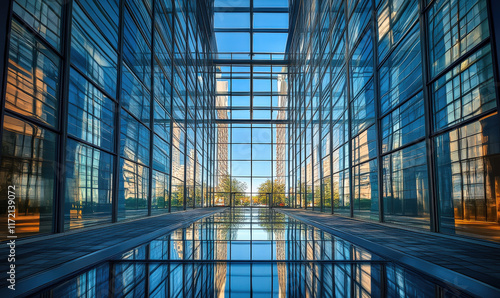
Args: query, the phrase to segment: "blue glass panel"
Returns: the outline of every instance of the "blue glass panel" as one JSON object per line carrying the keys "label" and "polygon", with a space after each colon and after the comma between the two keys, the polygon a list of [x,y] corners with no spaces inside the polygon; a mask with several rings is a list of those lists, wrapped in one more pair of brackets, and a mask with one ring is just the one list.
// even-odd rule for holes
{"label": "blue glass panel", "polygon": [[[357,5],[353,10],[349,22],[348,32],[349,50],[352,50],[365,28],[370,22],[372,13],[371,0],[358,0]],[[355,5],[351,3],[352,7]],[[353,1],[349,1],[352,3]]]}
{"label": "blue glass panel", "polygon": [[62,13],[62,1],[58,0],[15,0],[13,6],[13,11],[18,15],[37,32],[51,44],[55,48],[59,50],[60,49],[61,29],[61,25],[62,21],[61,17]]}
{"label": "blue glass panel", "polygon": [[[152,196],[151,207],[153,213],[160,212],[164,212],[168,211],[169,207],[170,180],[170,176],[156,171],[153,171],[152,184],[153,182],[152,189]],[[152,279],[154,279],[154,275],[151,275]],[[163,242],[162,240],[157,242]]]}
{"label": "blue glass panel", "polygon": [[492,239],[492,233],[498,229],[498,212],[500,203],[498,199],[498,183],[500,176],[498,169],[500,169],[500,136],[499,132],[500,120],[499,114],[495,113],[477,121],[446,133],[435,138],[436,185],[440,219],[439,223],[442,232],[452,234],[459,234]]}
{"label": "blue glass panel", "polygon": [[65,230],[85,227],[106,222],[111,222],[113,185],[113,174],[114,156],[70,139],[67,140],[66,171],[65,220]]}
{"label": "blue glass panel", "polygon": [[354,52],[351,61],[352,93],[352,97],[355,97],[361,90],[368,81],[372,78],[373,74],[373,46],[372,42],[371,29],[364,36]]}
{"label": "blue glass panel", "polygon": [[415,227],[429,229],[429,209],[430,207],[428,186],[427,157],[425,141],[393,153],[383,158],[383,174],[384,221],[397,223]]}
{"label": "blue glass panel", "polygon": [[122,107],[126,109],[133,115],[137,118],[145,125],[149,127],[150,123],[150,100],[151,96],[148,91],[144,86],[130,70],[125,64],[122,69],[122,98],[121,96]]}
{"label": "blue glass panel", "polygon": [[353,151],[352,162],[353,164],[357,164],[368,160],[369,159],[376,157],[377,152],[376,141],[377,138],[376,133],[375,126],[372,126],[366,130],[352,140]]}
{"label": "blue glass panel", "polygon": [[75,2],[73,6],[73,17],[71,51],[71,62],[81,71],[114,98],[116,96],[117,64],[117,53],[103,37],[83,12],[79,5]]}
{"label": "blue glass panel", "polygon": [[148,205],[147,203],[149,190],[149,169],[133,162],[120,158],[120,170],[118,196],[118,218],[119,220],[143,216],[147,214],[147,209]]}
{"label": "blue glass panel", "polygon": [[154,104],[154,130],[156,134],[157,134],[165,140],[168,141],[170,140],[171,126],[170,120],[171,121],[169,114],[162,108],[162,106],[155,101]]}
{"label": "blue glass panel", "polygon": [[402,37],[418,19],[418,0],[384,0],[382,6],[378,7],[377,18],[378,28],[377,32],[378,40],[378,47],[379,61],[381,61],[394,46],[396,44],[400,41]]}
{"label": "blue glass panel", "polygon": [[90,143],[113,152],[114,138],[115,103],[103,94],[82,76],[76,71],[72,69],[70,75],[69,95],[68,116],[68,134]]}
{"label": "blue glass panel", "polygon": [[97,26],[108,40],[114,48],[118,48],[118,34],[119,12],[119,0],[109,0],[105,1],[95,0],[78,0],[81,5],[89,15],[91,19],[95,22]]}
{"label": "blue glass panel", "polygon": [[124,60],[131,69],[144,84],[148,90],[151,88],[151,54],[150,43],[151,33],[147,31],[143,33],[144,28],[138,26],[132,17],[132,13],[126,8],[124,16],[124,41],[123,52]]}
{"label": "blue glass panel", "polygon": [[351,128],[352,130],[352,136],[357,135],[361,131],[365,129],[369,126],[374,123],[375,119],[375,107],[374,98],[373,81],[370,81],[366,86],[352,102],[351,106],[352,120]]}
{"label": "blue glass panel", "polygon": [[490,46],[487,45],[476,52],[450,71],[437,80],[432,86],[434,126],[436,130],[438,130],[463,121],[471,117],[492,109],[496,107],[496,90],[494,81],[492,59]]}
{"label": "blue glass panel", "polygon": [[170,147],[168,143],[162,139],[155,135],[153,141],[154,146],[153,151],[153,169],[169,174],[170,172]]}
{"label": "blue glass panel", "polygon": [[59,106],[59,97],[60,59],[51,51],[45,47],[33,35],[29,33],[17,22],[12,22],[11,38],[9,54],[9,65],[7,77],[7,86],[5,107],[10,110],[17,112],[31,118],[35,119],[53,127],[57,127],[59,118],[58,114]]}
{"label": "blue glass panel", "polygon": [[354,166],[353,185],[354,192],[353,197],[353,201],[354,217],[376,220],[379,218],[378,183],[378,175],[377,160],[372,160],[355,167]]}
{"label": "blue glass panel", "polygon": [[437,0],[431,6],[428,12],[429,24],[428,22],[431,75],[435,76],[449,65],[482,41],[489,37],[489,30],[487,6],[487,1],[483,0]]}
{"label": "blue glass panel", "polygon": [[405,103],[383,118],[381,123],[382,127],[382,152],[384,153],[396,149],[425,135],[425,127],[424,116],[425,114],[423,96],[422,91]]}
{"label": "blue glass panel", "polygon": [[405,41],[397,46],[399,47],[393,51],[386,61],[381,67],[380,72],[380,90],[381,112],[384,113],[409,97],[423,87],[422,76],[420,36],[419,31],[419,26],[417,25],[412,30]]}
{"label": "blue glass panel", "polygon": [[[172,90],[171,89],[171,84],[170,82],[171,78],[169,74],[170,72],[170,65],[164,65],[160,67],[161,63],[166,63],[170,64],[171,62],[170,57],[164,56],[164,60],[155,59],[154,89],[154,95],[155,97],[167,111],[171,111],[171,99],[172,101],[171,94]],[[163,69],[167,69],[166,71]]]}
{"label": "blue glass panel", "polygon": [[121,127],[120,150],[120,155],[130,160],[141,163],[145,165],[149,165],[149,153],[150,155],[149,147],[150,133],[148,129],[124,110],[122,108],[121,113],[121,118],[120,123]]}

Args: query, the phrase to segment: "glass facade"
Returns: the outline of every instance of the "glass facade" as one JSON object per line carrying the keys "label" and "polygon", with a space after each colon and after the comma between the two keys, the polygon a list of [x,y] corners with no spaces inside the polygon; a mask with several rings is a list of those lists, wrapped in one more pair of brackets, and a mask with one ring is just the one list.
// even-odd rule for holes
{"label": "glass facade", "polygon": [[399,226],[500,241],[500,188],[499,83],[498,53],[491,0],[191,0],[11,0],[0,12],[8,25],[6,29],[2,75],[0,189],[0,218],[7,219],[7,195],[9,184],[18,188],[18,236],[52,233],[193,208],[217,206],[301,208]]}
{"label": "glass facade", "polygon": [[295,23],[295,33],[289,37],[289,102],[290,138],[289,194],[292,207],[304,208],[358,218],[391,223],[411,228],[418,228],[450,234],[459,234],[499,241],[500,192],[498,187],[500,163],[498,157],[499,133],[492,130],[500,124],[498,113],[497,67],[488,9],[489,1],[482,0],[402,1],[396,0],[320,1],[290,1],[290,14]]}
{"label": "glass facade", "polygon": [[10,37],[8,43],[5,101],[3,106],[2,159],[0,164],[2,217],[7,217],[7,186],[16,185],[18,199],[16,219],[18,236],[68,231],[73,229],[165,212],[213,205],[213,174],[215,82],[213,60],[213,1],[177,1],[126,0],[101,1],[89,0],[57,1],[39,0],[14,0],[10,9]]}

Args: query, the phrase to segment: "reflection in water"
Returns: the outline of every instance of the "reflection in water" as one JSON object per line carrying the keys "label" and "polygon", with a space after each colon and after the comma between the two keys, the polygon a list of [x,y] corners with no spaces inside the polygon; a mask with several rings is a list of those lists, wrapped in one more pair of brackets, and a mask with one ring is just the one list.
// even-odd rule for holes
{"label": "reflection in water", "polygon": [[446,296],[459,296],[464,294],[448,286],[389,262],[367,251],[344,240],[269,209],[231,209],[203,219],[120,255],[110,262],[104,263],[66,282],[43,291],[41,295],[50,294],[54,297],[114,296],[189,297],[241,297],[258,296],[295,297],[322,296],[349,297],[354,296],[429,297],[441,292]]}

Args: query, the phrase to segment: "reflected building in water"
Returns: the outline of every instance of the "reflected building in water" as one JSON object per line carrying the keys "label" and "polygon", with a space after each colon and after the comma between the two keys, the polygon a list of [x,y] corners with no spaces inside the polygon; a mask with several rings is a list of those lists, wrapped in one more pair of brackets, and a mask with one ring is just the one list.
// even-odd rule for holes
{"label": "reflected building in water", "polygon": [[[135,295],[163,296],[230,297],[245,295],[270,295],[280,297],[312,297],[333,296],[337,297],[408,296],[433,297],[437,292],[453,295],[464,295],[460,291],[387,261],[359,247],[316,228],[272,211],[243,209],[229,211],[207,218],[127,252],[110,262],[103,264],[40,293],[56,296],[63,293],[76,297],[113,295],[118,296]],[[262,248],[246,255],[257,247]],[[271,250],[266,253],[264,246]]]}

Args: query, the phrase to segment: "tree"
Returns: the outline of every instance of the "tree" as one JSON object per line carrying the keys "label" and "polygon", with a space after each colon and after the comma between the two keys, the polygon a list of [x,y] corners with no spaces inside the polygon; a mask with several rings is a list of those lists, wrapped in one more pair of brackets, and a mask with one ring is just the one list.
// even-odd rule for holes
{"label": "tree", "polygon": [[219,183],[218,188],[219,186],[219,192],[223,192],[227,193],[234,192],[238,192],[242,193],[246,191],[247,187],[246,183],[230,177],[229,175],[226,175],[221,177]]}
{"label": "tree", "polygon": [[258,194],[259,192],[258,199],[260,204],[268,204],[268,194],[273,194],[273,205],[281,206],[285,204],[285,184],[276,179],[275,178],[274,184],[270,178],[264,182],[258,187]]}
{"label": "tree", "polygon": [[[218,184],[217,191],[218,189],[218,195],[223,197],[224,203],[228,205],[231,193],[244,193],[247,189],[247,184],[244,182],[237,180],[239,179],[231,178],[228,174],[220,177]],[[242,205],[241,198],[237,197],[234,203],[236,205]]]}

